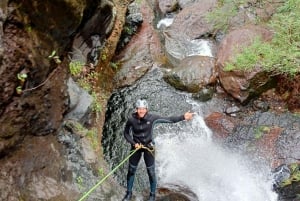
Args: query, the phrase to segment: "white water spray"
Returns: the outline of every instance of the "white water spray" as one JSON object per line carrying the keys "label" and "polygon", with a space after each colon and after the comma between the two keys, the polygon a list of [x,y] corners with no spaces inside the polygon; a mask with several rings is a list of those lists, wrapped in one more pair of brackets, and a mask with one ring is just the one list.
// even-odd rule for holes
{"label": "white water spray", "polygon": [[165,19],[161,19],[157,24],[157,29],[161,29],[163,26],[165,28],[171,26],[171,25],[173,22],[174,18],[163,18]]}
{"label": "white water spray", "polygon": [[191,56],[198,55],[204,56],[213,57],[213,54],[211,48],[212,45],[210,41],[209,40],[201,39],[195,39],[187,42],[189,47],[188,49],[187,56]]}
{"label": "white water spray", "polygon": [[250,161],[244,157],[236,153],[232,153],[215,144],[211,139],[209,130],[200,116],[196,116],[193,120],[185,123],[191,125],[190,128],[184,129],[184,131],[178,134],[170,132],[155,137],[157,154],[156,157],[159,186],[169,185],[170,184],[184,187],[188,187],[191,191],[197,195],[199,201],[277,201],[277,194],[271,190],[271,182],[268,178],[269,170],[266,168],[265,170],[261,169],[257,170],[249,165]]}

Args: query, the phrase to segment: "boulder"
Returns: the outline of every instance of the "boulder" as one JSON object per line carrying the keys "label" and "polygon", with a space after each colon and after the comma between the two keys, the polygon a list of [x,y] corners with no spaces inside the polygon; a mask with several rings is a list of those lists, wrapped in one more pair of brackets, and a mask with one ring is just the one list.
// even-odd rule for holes
{"label": "boulder", "polygon": [[262,41],[267,41],[271,40],[272,36],[272,32],[264,27],[257,26],[251,25],[253,26],[246,26],[240,29],[235,30],[230,32],[222,41],[219,49],[217,54],[217,58],[216,65],[220,82],[226,91],[228,93],[241,102],[246,102],[253,96],[261,93],[265,91],[275,84],[271,81],[273,81],[272,76],[265,72],[259,67],[256,67],[250,71],[235,70],[229,71],[225,71],[224,68],[228,62],[233,61],[236,55],[241,52],[243,48],[248,46],[258,37],[260,37]]}
{"label": "boulder", "polygon": [[168,72],[164,76],[164,80],[170,84],[177,89],[195,93],[202,89],[207,85],[211,84],[215,81],[214,76],[214,67],[215,59],[211,57],[199,56],[190,56],[192,57],[187,57],[175,68]]}
{"label": "boulder", "polygon": [[217,112],[214,112],[212,113],[204,119],[207,125],[213,132],[215,137],[219,139],[224,139],[233,132],[233,130],[235,127],[235,121],[233,118],[221,113]]}

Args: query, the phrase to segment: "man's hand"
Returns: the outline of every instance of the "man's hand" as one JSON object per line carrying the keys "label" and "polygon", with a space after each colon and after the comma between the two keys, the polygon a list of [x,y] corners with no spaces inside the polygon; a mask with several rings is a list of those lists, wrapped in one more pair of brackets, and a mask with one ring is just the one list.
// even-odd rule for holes
{"label": "man's hand", "polygon": [[186,120],[190,120],[194,117],[192,116],[196,114],[197,113],[192,113],[189,111],[184,114],[184,119]]}
{"label": "man's hand", "polygon": [[138,143],[137,143],[134,145],[135,149],[139,149],[142,148],[143,145]]}

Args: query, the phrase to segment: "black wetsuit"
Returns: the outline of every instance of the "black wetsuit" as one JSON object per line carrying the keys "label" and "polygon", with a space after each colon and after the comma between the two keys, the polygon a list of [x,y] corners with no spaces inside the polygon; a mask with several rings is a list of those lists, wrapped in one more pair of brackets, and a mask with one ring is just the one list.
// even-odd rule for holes
{"label": "black wetsuit", "polygon": [[137,113],[133,113],[131,117],[128,120],[125,127],[124,134],[125,137],[128,142],[133,146],[137,143],[141,143],[145,146],[152,142],[152,138],[153,138],[152,134],[154,125],[157,123],[174,123],[185,120],[184,119],[184,115],[178,116],[164,117],[160,117],[162,116],[146,113],[146,115],[142,118],[138,118],[138,117]]}
{"label": "black wetsuit", "polygon": [[[145,146],[151,148],[153,141],[153,136],[152,134],[155,123],[175,123],[184,120],[184,115],[179,116],[163,117],[153,114],[146,113],[146,115],[142,118],[138,118],[137,113],[133,113],[129,118],[125,126],[124,135],[125,139],[132,145],[133,150],[136,143],[140,143]],[[134,177],[137,166],[143,153],[144,153],[144,160],[147,168],[147,172],[149,177],[150,183],[150,191],[155,194],[156,183],[154,159],[154,153],[150,152],[145,149],[140,149],[132,155],[129,160],[129,168],[127,176],[127,191],[130,192],[132,191]]]}

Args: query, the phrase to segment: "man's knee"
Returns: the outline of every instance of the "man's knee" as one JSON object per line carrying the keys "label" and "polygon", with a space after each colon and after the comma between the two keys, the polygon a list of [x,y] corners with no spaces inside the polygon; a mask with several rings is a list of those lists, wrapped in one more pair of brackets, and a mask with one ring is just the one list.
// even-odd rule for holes
{"label": "man's knee", "polygon": [[156,179],[155,170],[155,166],[154,165],[150,167],[147,167],[147,171],[150,181],[155,181]]}
{"label": "man's knee", "polygon": [[135,175],[135,174],[137,167],[138,166],[134,166],[130,164],[129,163],[128,175],[127,176],[129,177]]}

